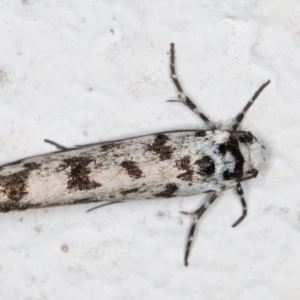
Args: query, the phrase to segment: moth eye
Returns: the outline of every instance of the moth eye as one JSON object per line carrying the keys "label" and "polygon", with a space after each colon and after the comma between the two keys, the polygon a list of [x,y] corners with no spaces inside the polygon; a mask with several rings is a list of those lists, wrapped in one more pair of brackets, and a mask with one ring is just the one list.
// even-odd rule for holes
{"label": "moth eye", "polygon": [[212,175],[215,171],[215,165],[213,160],[208,156],[205,156],[198,160],[194,163],[199,166],[197,167],[199,168],[197,173],[203,176],[208,176]]}
{"label": "moth eye", "polygon": [[243,134],[238,137],[239,142],[244,143],[250,143],[254,141],[255,139],[253,135],[249,132],[247,134]]}

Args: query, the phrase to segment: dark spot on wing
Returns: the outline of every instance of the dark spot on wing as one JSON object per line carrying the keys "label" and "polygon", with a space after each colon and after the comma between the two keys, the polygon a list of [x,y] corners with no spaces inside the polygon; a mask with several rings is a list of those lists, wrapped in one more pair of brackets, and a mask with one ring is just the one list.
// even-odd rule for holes
{"label": "dark spot on wing", "polygon": [[125,162],[124,160],[121,164],[122,167],[125,168],[129,176],[132,178],[138,179],[142,177],[143,173],[142,172],[139,168],[136,162],[127,160]]}
{"label": "dark spot on wing", "polygon": [[101,162],[96,164],[95,164],[94,168],[97,169],[97,170],[102,168],[103,167],[103,163]]}
{"label": "dark spot on wing", "polygon": [[130,193],[134,193],[138,192],[139,189],[138,188],[134,188],[132,189],[121,191],[122,196],[123,195],[126,195]]}
{"label": "dark spot on wing", "polygon": [[1,202],[0,205],[0,212],[2,212],[4,213],[16,210],[24,210],[32,208],[37,208],[41,205],[35,204],[25,203],[12,200],[7,200],[9,201]]}
{"label": "dark spot on wing", "polygon": [[11,200],[16,202],[21,200],[24,196],[28,194],[27,190],[26,189],[28,185],[28,178],[31,172],[32,171],[40,168],[40,164],[38,164],[33,162],[31,163],[27,163],[23,164],[24,170],[5,176],[0,176],[0,191],[6,195]]}
{"label": "dark spot on wing", "polygon": [[177,178],[178,178],[184,181],[191,181],[193,180],[193,176],[194,172],[193,170],[188,170],[188,171],[177,176]]}
{"label": "dark spot on wing", "polygon": [[195,137],[204,137],[206,135],[206,131],[201,131],[203,130],[195,132]]}
{"label": "dark spot on wing", "polygon": [[165,185],[165,189],[162,192],[154,194],[154,196],[158,197],[162,197],[169,198],[175,196],[174,194],[178,189],[177,185],[174,183],[170,183]]}
{"label": "dark spot on wing", "polygon": [[190,165],[190,161],[191,157],[189,156],[184,156],[182,159],[178,160],[176,160],[175,164],[178,170],[188,170]]}
{"label": "dark spot on wing", "polygon": [[1,185],[1,192],[2,192],[7,195],[7,197],[11,200],[16,201],[16,202],[22,199],[27,193],[26,189],[28,182],[29,171],[28,170],[24,170],[7,176],[2,176],[0,177]]}
{"label": "dark spot on wing", "polygon": [[113,148],[119,148],[120,146],[120,144],[116,143],[112,143],[110,144],[105,144],[101,146],[101,148],[103,151],[107,151]]}
{"label": "dark spot on wing", "polygon": [[41,164],[38,164],[34,162],[30,162],[32,163],[26,163],[22,166],[28,170],[36,170],[40,168],[41,166]]}
{"label": "dark spot on wing", "polygon": [[93,180],[92,181],[89,179],[89,175],[91,171],[89,167],[87,166],[93,161],[91,158],[87,157],[73,157],[71,158],[67,158],[63,160],[64,164],[62,167],[65,169],[69,167],[70,167],[70,170],[68,176],[69,179],[67,183],[67,189],[72,190],[87,190],[94,189],[102,186],[101,185],[101,184]]}
{"label": "dark spot on wing", "polygon": [[97,199],[93,198],[84,198],[82,199],[73,200],[75,201],[71,204],[83,204],[88,203],[101,202]]}
{"label": "dark spot on wing", "polygon": [[209,156],[205,156],[195,162],[195,163],[198,167],[197,173],[201,175],[206,177],[212,175],[215,171],[215,165],[213,160]]}
{"label": "dark spot on wing", "polygon": [[167,160],[171,158],[174,150],[171,146],[167,146],[165,145],[167,141],[169,139],[166,135],[162,134],[158,134],[156,137],[156,138],[152,145],[150,145],[148,150],[152,151],[159,155],[160,159],[163,160]]}

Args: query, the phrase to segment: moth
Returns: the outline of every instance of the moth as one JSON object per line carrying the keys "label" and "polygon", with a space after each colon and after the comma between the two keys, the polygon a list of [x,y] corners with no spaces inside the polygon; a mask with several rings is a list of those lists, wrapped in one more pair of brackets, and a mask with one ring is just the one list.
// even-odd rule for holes
{"label": "moth", "polygon": [[247,215],[247,208],[241,182],[257,177],[259,166],[264,162],[263,152],[264,148],[250,132],[237,130],[240,124],[248,110],[259,95],[270,82],[269,80],[258,89],[235,120],[231,130],[220,130],[199,110],[191,99],[185,94],[177,77],[175,69],[175,48],[172,42],[170,52],[170,65],[171,77],[177,89],[179,96],[178,100],[168,100],[172,102],[181,102],[197,115],[209,126],[210,130],[183,130],[159,133],[127,139],[85,145],[68,148],[49,140],[44,140],[57,147],[58,151],[38,156],[31,157],[7,164],[0,167],[0,211],[5,212],[61,205],[66,205],[95,202],[104,202],[111,204],[131,200],[161,198],[196,195],[202,193],[210,193],[209,197],[201,207],[192,213],[185,213],[191,215],[193,219],[185,248],[184,265],[188,265],[189,254],[197,222],[210,205],[224,191],[231,188],[235,188],[241,200],[243,211],[239,219],[234,223],[233,227],[239,224]]}

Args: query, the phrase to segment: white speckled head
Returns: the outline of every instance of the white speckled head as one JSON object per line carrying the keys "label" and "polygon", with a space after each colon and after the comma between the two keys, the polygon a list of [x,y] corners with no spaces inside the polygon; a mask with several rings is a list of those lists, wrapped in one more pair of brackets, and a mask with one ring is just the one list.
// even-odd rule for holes
{"label": "white speckled head", "polygon": [[265,160],[264,155],[264,146],[260,143],[256,141],[255,142],[249,145],[250,160],[250,164],[253,170],[254,169],[259,169],[261,165],[264,161]]}
{"label": "white speckled head", "polygon": [[265,159],[264,156],[264,146],[255,139],[257,138],[253,138],[253,141],[252,141],[248,143],[240,143],[240,148],[244,158],[245,158],[244,165],[244,173],[254,170],[258,170]]}

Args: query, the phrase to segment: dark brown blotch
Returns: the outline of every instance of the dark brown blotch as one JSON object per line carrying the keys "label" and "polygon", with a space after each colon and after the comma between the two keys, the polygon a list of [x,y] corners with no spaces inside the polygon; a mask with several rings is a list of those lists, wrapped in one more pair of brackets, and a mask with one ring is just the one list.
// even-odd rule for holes
{"label": "dark brown blotch", "polygon": [[30,170],[28,171],[40,169],[41,165],[42,164],[38,164],[34,162],[30,162],[32,163],[25,163],[23,166],[25,169]]}
{"label": "dark brown blotch", "polygon": [[138,165],[135,161],[125,160],[127,161],[123,161],[121,164],[122,167],[125,168],[128,174],[131,178],[137,179],[141,178],[143,174],[141,170],[139,169]]}
{"label": "dark brown blotch", "polygon": [[97,188],[101,187],[101,184],[93,180],[91,181],[89,178],[89,174],[91,173],[91,169],[87,166],[93,161],[91,158],[87,157],[74,157],[70,158],[67,158],[63,160],[64,164],[63,168],[65,169],[69,167],[70,167],[70,171],[68,175],[67,189],[72,190],[88,190]]}
{"label": "dark brown blotch", "polygon": [[211,157],[207,156],[205,156],[203,157],[195,162],[195,163],[198,167],[198,172],[196,172],[202,176],[208,177],[215,173],[215,164]]}
{"label": "dark brown blotch", "polygon": [[37,208],[41,206],[37,204],[35,204],[25,203],[12,200],[7,200],[9,201],[1,202],[0,205],[0,212],[2,212],[4,213],[16,210],[24,210],[32,208]]}
{"label": "dark brown blotch", "polygon": [[98,169],[102,169],[103,167],[103,163],[100,162],[100,163],[95,164],[95,167],[94,168],[98,170]]}
{"label": "dark brown blotch", "polygon": [[154,194],[154,196],[159,197],[163,197],[168,198],[176,196],[174,194],[178,189],[177,185],[174,183],[170,183],[165,185],[165,189],[162,192]]}
{"label": "dark brown blotch", "polygon": [[195,137],[202,137],[206,136],[206,131],[200,130],[202,131],[199,131],[195,132]]}
{"label": "dark brown blotch", "polygon": [[122,191],[121,192],[122,195],[126,195],[131,193],[135,193],[138,192],[139,189],[137,188],[132,188],[134,189],[130,189]]}
{"label": "dark brown blotch", "polygon": [[188,170],[188,171],[177,176],[177,178],[178,178],[184,181],[191,181],[193,180],[193,176],[194,172],[193,170]]}
{"label": "dark brown blotch", "polygon": [[[28,178],[31,172],[40,168],[41,165],[33,162],[31,163],[27,163],[23,164],[24,170],[5,176],[0,176],[1,187],[0,190],[3,193],[11,200],[16,202],[20,201],[23,197],[27,195],[28,193],[26,189],[28,185]],[[7,206],[12,206],[12,210],[14,210],[13,205],[9,203],[8,202]],[[21,209],[25,209],[27,208],[23,208]]]}
{"label": "dark brown blotch", "polygon": [[98,199],[90,198],[82,198],[84,199],[79,199],[73,200],[75,201],[71,204],[81,204],[92,203],[99,202],[99,200]]}
{"label": "dark brown blotch", "polygon": [[109,144],[105,144],[101,146],[101,148],[103,151],[107,151],[113,148],[120,148],[120,144],[118,143],[113,143]]}
{"label": "dark brown blotch", "polygon": [[148,150],[152,151],[159,155],[160,159],[162,160],[166,160],[171,159],[173,152],[175,149],[170,146],[167,146],[165,145],[167,141],[169,139],[166,135],[162,134],[158,134],[152,145],[151,144]]}
{"label": "dark brown blotch", "polygon": [[190,166],[190,162],[191,158],[190,156],[184,156],[182,159],[178,160],[175,161],[175,164],[178,170],[188,170]]}

